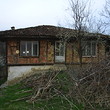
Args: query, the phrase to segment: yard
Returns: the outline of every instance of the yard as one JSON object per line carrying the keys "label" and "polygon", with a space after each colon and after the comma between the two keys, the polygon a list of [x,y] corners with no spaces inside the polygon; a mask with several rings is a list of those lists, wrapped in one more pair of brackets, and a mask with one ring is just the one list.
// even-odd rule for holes
{"label": "yard", "polygon": [[[70,97],[65,95],[69,92],[70,84],[66,74],[60,73],[56,78],[58,82],[57,83],[54,87],[64,92],[59,93],[53,90],[46,92],[43,97],[38,97],[35,101],[31,102],[29,100],[33,94],[34,93],[32,88],[31,87],[33,86],[28,85],[28,88],[25,84],[25,82],[21,82],[12,86],[0,90],[0,110],[83,110],[83,108],[82,104],[78,104]],[[60,82],[62,87],[61,87],[58,85]],[[31,81],[30,83],[32,84]]]}
{"label": "yard", "polygon": [[110,64],[108,60],[108,59],[100,63],[92,66],[88,68],[85,70],[81,71],[81,74],[76,75],[75,71],[72,71],[70,67],[67,71],[55,71],[51,70],[45,73],[37,74],[34,75],[30,77],[28,77],[24,80],[14,85],[5,88],[0,90],[0,110],[109,110],[110,106],[109,99],[110,99],[109,78],[109,69]]}

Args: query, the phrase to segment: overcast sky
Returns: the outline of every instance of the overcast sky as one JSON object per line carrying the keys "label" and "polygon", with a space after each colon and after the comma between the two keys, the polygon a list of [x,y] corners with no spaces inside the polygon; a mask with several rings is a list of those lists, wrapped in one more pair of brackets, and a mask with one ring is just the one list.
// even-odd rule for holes
{"label": "overcast sky", "polygon": [[[67,0],[0,0],[0,30],[8,30],[11,28],[9,27],[15,26],[15,28],[24,28],[33,26],[44,25],[53,25],[57,26],[58,24],[65,25],[66,25],[65,22],[64,22],[67,17],[67,10],[69,6]],[[105,0],[94,0],[94,3],[92,5],[93,9],[99,11],[101,10],[104,4]]]}

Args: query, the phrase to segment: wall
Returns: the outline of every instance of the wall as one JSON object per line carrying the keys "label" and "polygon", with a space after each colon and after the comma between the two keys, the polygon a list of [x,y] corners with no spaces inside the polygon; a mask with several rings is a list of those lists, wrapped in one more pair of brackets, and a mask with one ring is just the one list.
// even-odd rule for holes
{"label": "wall", "polygon": [[48,63],[53,63],[54,61],[54,45],[50,42],[52,41],[45,40],[41,40],[39,41],[40,45],[40,48],[39,57],[22,57],[18,54],[16,52],[17,50],[20,51],[20,41],[14,40],[9,40],[7,43],[7,63],[10,64],[33,64]]}
{"label": "wall", "polygon": [[[69,64],[78,64],[79,62],[79,57],[77,48],[77,44],[75,41],[74,43],[70,43],[66,45],[67,49],[66,47],[66,63]],[[96,53],[97,51],[96,56],[92,57],[91,56],[89,57],[82,57],[82,62],[85,63],[94,63],[98,62],[104,58],[105,58],[105,44],[104,43],[101,43],[97,44],[97,46]]]}
{"label": "wall", "polygon": [[72,43],[68,43],[70,44],[66,44],[66,48],[67,46],[66,51],[66,63],[70,63],[70,64],[74,62],[73,60],[74,56],[74,53],[72,52],[74,52]]}
{"label": "wall", "polygon": [[15,83],[21,80],[22,79],[26,78],[28,76],[32,75],[36,73],[40,73],[39,72],[43,73],[43,71],[46,71],[52,68],[52,66],[8,66],[8,78],[7,79],[8,85]]}
{"label": "wall", "polygon": [[[8,40],[7,47],[7,59],[8,64],[46,64],[53,63],[54,65],[54,42],[52,41],[46,40],[42,40],[38,41],[40,42],[40,53],[39,57],[20,57],[20,55],[18,54],[16,54],[16,50],[20,50],[19,44],[20,45],[19,41],[14,40],[10,40],[9,42]],[[79,63],[79,58],[76,46],[77,45],[75,41],[74,43],[70,43],[66,45],[65,55],[66,57],[65,59],[67,64],[75,63]],[[101,43],[97,45],[97,55],[94,57],[83,57],[82,59],[83,63],[97,62],[101,59],[105,57],[105,45],[102,43]]]}
{"label": "wall", "polygon": [[[85,63],[94,63],[98,62],[104,58],[105,58],[105,44],[103,43],[99,43],[98,45],[97,43],[96,52],[96,56],[92,57],[91,56],[89,57],[82,57],[82,62]],[[74,63],[78,63],[79,61],[79,56],[76,48],[74,46],[74,61],[73,59]]]}
{"label": "wall", "polygon": [[[8,65],[14,65],[12,66],[8,66],[8,77],[7,79],[8,85],[13,84],[19,81],[27,76],[37,73],[42,70],[45,71],[46,71],[52,68],[52,65],[48,66],[45,64],[50,64],[51,62],[51,65],[54,61],[54,43],[50,42],[52,41],[46,40],[39,40],[40,47],[39,50],[39,57],[21,57],[19,53],[16,53],[16,51],[20,51],[20,41],[16,40],[11,40],[7,41],[7,61]],[[39,66],[29,66],[32,64],[32,65],[34,64],[38,64]],[[41,63],[44,66],[40,66]],[[17,64],[19,65],[21,66],[17,66]],[[30,64],[27,66],[25,65]],[[22,65],[24,64],[25,66]]]}
{"label": "wall", "polygon": [[[19,44],[20,46],[20,41],[14,40],[9,40],[7,43],[7,62],[8,64],[12,64],[15,66],[8,66],[8,84],[12,84],[29,75],[31,75],[42,70],[56,69],[65,69],[67,68],[63,65],[46,65],[46,64],[50,64],[50,63],[54,64],[54,43],[53,41],[45,40],[40,40],[40,53],[39,57],[20,57],[19,54],[15,53],[17,52],[15,51],[20,49]],[[66,63],[69,64],[73,63],[77,64],[79,63],[79,59],[77,50],[75,42],[74,43],[70,43],[66,45],[66,50],[65,54],[66,58]],[[97,62],[101,59],[105,57],[105,46],[103,44],[99,44],[97,47],[97,56],[92,58],[90,57],[83,57],[83,63]],[[23,66],[22,64],[45,64],[44,66],[29,66],[31,65],[25,66],[27,65]],[[20,64],[20,66],[15,65],[17,64]]]}

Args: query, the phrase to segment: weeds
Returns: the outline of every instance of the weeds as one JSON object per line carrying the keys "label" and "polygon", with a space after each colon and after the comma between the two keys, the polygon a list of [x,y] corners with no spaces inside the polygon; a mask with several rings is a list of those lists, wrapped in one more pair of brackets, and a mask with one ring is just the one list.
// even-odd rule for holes
{"label": "weeds", "polygon": [[[101,62],[93,65],[89,65],[87,68],[76,71],[74,69],[72,66],[69,66],[67,71],[58,71],[51,70],[48,72],[46,72],[38,74],[28,77],[17,85],[12,86],[5,89],[2,89],[0,93],[0,102],[2,110],[13,110],[11,109],[18,110],[20,109],[25,110],[30,110],[28,109],[37,110],[65,110],[109,110],[110,106],[110,59],[106,59]],[[12,107],[16,106],[15,107],[15,108]]]}

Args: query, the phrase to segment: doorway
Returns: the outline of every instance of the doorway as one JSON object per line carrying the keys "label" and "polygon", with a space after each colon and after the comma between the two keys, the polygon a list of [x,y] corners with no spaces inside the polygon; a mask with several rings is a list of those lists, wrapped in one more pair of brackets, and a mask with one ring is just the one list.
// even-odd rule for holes
{"label": "doorway", "polygon": [[60,63],[66,62],[65,61],[65,43],[60,41],[56,41],[55,44],[55,62]]}

